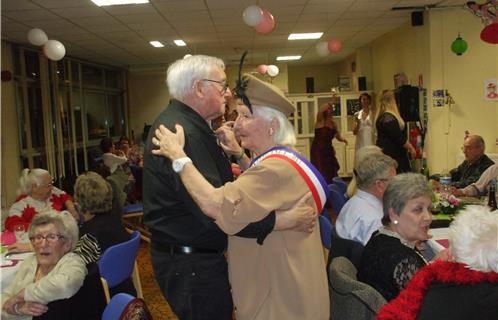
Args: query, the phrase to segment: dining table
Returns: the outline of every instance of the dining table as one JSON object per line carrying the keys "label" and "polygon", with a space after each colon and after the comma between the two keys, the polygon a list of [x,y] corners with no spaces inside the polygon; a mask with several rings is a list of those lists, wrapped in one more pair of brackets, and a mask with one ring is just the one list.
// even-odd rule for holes
{"label": "dining table", "polygon": [[0,257],[0,286],[2,290],[8,287],[12,282],[15,276],[21,265],[22,261],[34,254],[34,252],[12,253],[9,254],[4,246],[1,246],[0,249],[1,252]]}

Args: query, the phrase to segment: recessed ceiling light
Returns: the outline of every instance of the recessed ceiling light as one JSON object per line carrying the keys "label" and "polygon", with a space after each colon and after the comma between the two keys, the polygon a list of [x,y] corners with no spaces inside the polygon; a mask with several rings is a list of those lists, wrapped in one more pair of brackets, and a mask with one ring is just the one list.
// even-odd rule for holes
{"label": "recessed ceiling light", "polygon": [[323,32],[320,32],[316,33],[295,33],[291,34],[288,36],[288,40],[296,40],[315,39],[320,39],[323,34]]}
{"label": "recessed ceiling light", "polygon": [[90,0],[98,6],[106,6],[121,5],[138,4],[149,3],[149,0]]}
{"label": "recessed ceiling light", "polygon": [[174,43],[178,46],[186,46],[186,43],[182,40],[174,40]]}
{"label": "recessed ceiling light", "polygon": [[298,55],[294,56],[280,56],[276,58],[277,61],[296,60],[300,60],[302,56]]}
{"label": "recessed ceiling light", "polygon": [[157,41],[150,41],[149,43],[153,46],[157,48],[164,47],[164,46],[161,42]]}

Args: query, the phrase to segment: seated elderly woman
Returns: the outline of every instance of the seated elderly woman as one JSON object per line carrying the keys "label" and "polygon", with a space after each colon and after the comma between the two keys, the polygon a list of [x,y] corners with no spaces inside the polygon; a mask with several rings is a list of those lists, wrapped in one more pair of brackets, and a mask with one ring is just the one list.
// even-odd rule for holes
{"label": "seated elderly woman", "polygon": [[[80,255],[87,264],[98,261],[103,253],[111,246],[127,241],[131,238],[128,233],[124,228],[121,217],[111,212],[112,206],[113,192],[109,183],[98,174],[92,171],[81,174],[77,179],[74,188],[75,193],[74,196],[84,221],[80,228],[80,238],[74,252]],[[125,292],[136,295],[136,292],[130,279],[110,290],[112,294],[119,292]]]}
{"label": "seated elderly woman", "polygon": [[82,287],[87,271],[83,260],[77,255],[71,252],[75,245],[78,237],[78,227],[73,217],[65,211],[58,213],[52,210],[38,214],[34,217],[29,228],[29,235],[35,254],[23,261],[10,286],[3,289],[1,297],[2,303],[2,319],[29,319],[33,316],[40,316],[48,311],[47,304],[51,301],[70,298]]}
{"label": "seated elderly woman", "polygon": [[[296,140],[294,130],[285,115],[295,112],[295,108],[279,89],[250,75],[244,75],[237,85],[236,91],[239,98],[237,107],[238,115],[233,128],[243,147],[252,151],[256,157],[247,167],[247,157],[236,142],[234,132],[227,126],[221,127],[220,140],[229,154],[240,155],[239,162],[245,162],[242,168],[247,168],[237,180],[218,188],[213,187],[197,170],[183,150],[185,139],[182,126],[176,125],[176,135],[163,126],[156,130],[152,142],[161,148],[151,151],[157,155],[163,155],[172,160],[173,168],[179,175],[187,190],[205,214],[211,217],[224,232],[230,235],[236,234],[250,223],[260,221],[273,210],[290,208],[312,189],[315,202],[314,206],[320,213],[325,202],[327,185],[316,169],[303,157],[291,149]],[[238,319],[329,319],[329,299],[325,266],[319,230],[315,228],[311,233],[300,232],[292,229],[271,232],[261,246],[253,239],[230,236],[228,251],[230,280]]]}
{"label": "seated elderly woman", "polygon": [[485,206],[468,206],[464,211],[460,212],[450,226],[450,261],[439,261],[422,268],[412,279],[398,297],[382,308],[378,315],[378,319],[450,319],[454,320],[473,319],[496,319],[498,315],[498,214],[489,212]]}
{"label": "seated elderly woman", "polygon": [[[67,210],[77,219],[78,215],[74,207],[71,196],[67,194],[63,191],[53,186],[53,178],[47,170],[37,168],[35,169],[24,169],[21,173],[20,182],[20,186],[16,200],[9,210],[9,214],[5,221],[5,229],[13,232],[16,227],[21,226],[27,231],[34,216],[42,211],[50,209],[58,211]],[[7,249],[11,252],[32,251],[29,243],[23,243],[17,242]]]}
{"label": "seated elderly woman", "polygon": [[[408,173],[396,175],[391,179],[385,191],[383,199],[383,210],[382,227],[372,235],[364,249],[358,275],[359,280],[371,285],[389,301],[398,295],[400,290],[404,288],[408,282],[419,269],[428,263],[417,248],[418,243],[429,239],[428,231],[432,220],[432,215],[430,211],[432,192],[428,185],[426,178],[422,174]],[[447,259],[447,250],[443,250],[433,259]]]}

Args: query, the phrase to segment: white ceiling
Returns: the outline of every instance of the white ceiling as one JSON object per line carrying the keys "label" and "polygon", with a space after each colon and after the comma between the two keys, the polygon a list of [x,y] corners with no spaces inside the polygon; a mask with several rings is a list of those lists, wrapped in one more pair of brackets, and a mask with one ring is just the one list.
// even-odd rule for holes
{"label": "white ceiling", "polygon": [[[303,55],[302,60],[290,64],[311,65],[321,65],[341,60],[362,46],[403,24],[409,23],[412,10],[392,11],[393,6],[423,6],[436,3],[440,6],[462,5],[467,1],[461,0],[245,0],[150,0],[150,4],[98,7],[89,0],[1,0],[1,34],[3,39],[19,43],[27,43],[27,32],[32,28],[42,28],[51,39],[59,40],[65,45],[68,56],[101,63],[135,68],[168,63],[189,53],[214,55],[223,58],[227,64],[236,64],[245,48],[249,50],[248,62],[255,64],[274,64],[276,55]],[[243,23],[242,12],[246,7],[255,4],[269,10],[275,18],[276,28],[269,34],[260,34]],[[343,41],[343,48],[340,53],[323,58],[317,55],[315,47],[318,42],[332,39],[337,38]],[[287,41],[289,33],[325,32],[320,40]],[[149,45],[150,40],[158,40],[166,45],[162,48],[155,48]],[[173,39],[183,39],[188,47],[175,47]]]}

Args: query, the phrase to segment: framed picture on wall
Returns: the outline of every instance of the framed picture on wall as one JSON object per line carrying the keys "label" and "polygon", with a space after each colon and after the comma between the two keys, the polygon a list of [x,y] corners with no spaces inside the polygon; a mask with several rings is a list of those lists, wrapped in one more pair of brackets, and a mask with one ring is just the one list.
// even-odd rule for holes
{"label": "framed picture on wall", "polygon": [[339,76],[339,91],[343,92],[346,91],[351,91],[351,80],[349,76]]}

